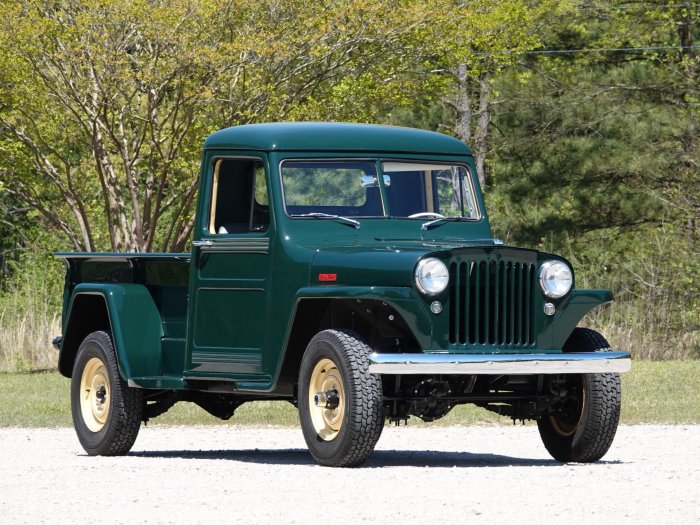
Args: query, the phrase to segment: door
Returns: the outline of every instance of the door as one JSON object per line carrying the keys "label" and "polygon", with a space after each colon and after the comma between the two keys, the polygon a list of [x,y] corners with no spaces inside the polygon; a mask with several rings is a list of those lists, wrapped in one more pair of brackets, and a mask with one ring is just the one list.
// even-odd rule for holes
{"label": "door", "polygon": [[214,157],[210,164],[208,210],[204,208],[207,224],[200,224],[202,236],[193,242],[193,281],[189,325],[190,329],[189,376],[211,376],[252,380],[265,380],[262,362],[268,323],[268,294],[270,287],[270,212],[263,159],[244,157]]}

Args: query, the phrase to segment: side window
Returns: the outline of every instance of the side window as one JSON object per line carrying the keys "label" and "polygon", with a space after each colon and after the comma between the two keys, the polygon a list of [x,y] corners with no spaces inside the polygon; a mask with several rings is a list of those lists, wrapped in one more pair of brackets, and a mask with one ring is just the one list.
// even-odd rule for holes
{"label": "side window", "polygon": [[235,234],[267,231],[269,224],[269,214],[268,193],[263,163],[258,159],[236,158],[219,158],[214,160],[212,194],[209,227],[209,234]]}
{"label": "side window", "polygon": [[260,206],[269,206],[268,198],[268,194],[265,175],[264,169],[261,162],[256,166],[255,183],[255,199],[256,203]]}

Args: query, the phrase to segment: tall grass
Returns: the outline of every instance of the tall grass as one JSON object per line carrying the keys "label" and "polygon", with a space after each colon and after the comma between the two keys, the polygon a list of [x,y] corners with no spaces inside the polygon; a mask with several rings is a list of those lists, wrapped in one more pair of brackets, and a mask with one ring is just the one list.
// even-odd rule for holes
{"label": "tall grass", "polygon": [[54,261],[45,260],[38,264],[29,264],[18,270],[23,272],[9,288],[0,293],[0,371],[22,372],[26,371],[56,369],[57,364],[57,353],[51,345],[52,338],[60,334],[60,309],[62,294],[60,263],[57,267]]}
{"label": "tall grass", "polygon": [[634,271],[623,272],[619,271],[613,276],[607,276],[602,272],[590,272],[577,282],[578,288],[609,288],[613,290],[615,298],[612,303],[595,309],[586,316],[581,324],[596,329],[605,335],[612,347],[629,350],[638,359],[664,360],[679,359],[700,359],[700,294],[698,284],[694,282],[695,267],[681,268],[664,265],[655,258]]}
{"label": "tall grass", "polygon": [[680,321],[670,312],[683,308],[682,304],[667,299],[660,303],[650,303],[643,300],[617,300],[606,306],[594,310],[585,317],[581,325],[590,327],[602,333],[613,348],[631,351],[634,359],[665,360],[690,359],[700,359],[700,331],[692,320]]}

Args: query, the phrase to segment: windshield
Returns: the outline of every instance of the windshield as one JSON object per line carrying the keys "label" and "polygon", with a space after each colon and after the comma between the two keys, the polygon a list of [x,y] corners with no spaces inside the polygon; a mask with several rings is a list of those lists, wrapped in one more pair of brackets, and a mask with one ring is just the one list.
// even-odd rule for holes
{"label": "windshield", "polygon": [[315,214],[325,214],[344,217],[380,217],[413,218],[417,219],[452,218],[479,219],[478,211],[468,170],[462,165],[440,164],[416,161],[381,161],[384,202],[380,190],[375,160],[291,160],[282,162],[281,172],[286,210],[290,216],[307,216]]}

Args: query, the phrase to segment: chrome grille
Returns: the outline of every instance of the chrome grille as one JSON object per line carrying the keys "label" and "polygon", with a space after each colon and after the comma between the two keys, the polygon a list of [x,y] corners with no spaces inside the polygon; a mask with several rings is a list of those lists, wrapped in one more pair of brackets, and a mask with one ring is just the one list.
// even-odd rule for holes
{"label": "chrome grille", "polygon": [[533,293],[535,282],[535,265],[529,262],[505,260],[486,255],[478,258],[462,257],[456,258],[450,265],[450,301],[449,340],[451,344],[498,345],[513,347],[535,345]]}

